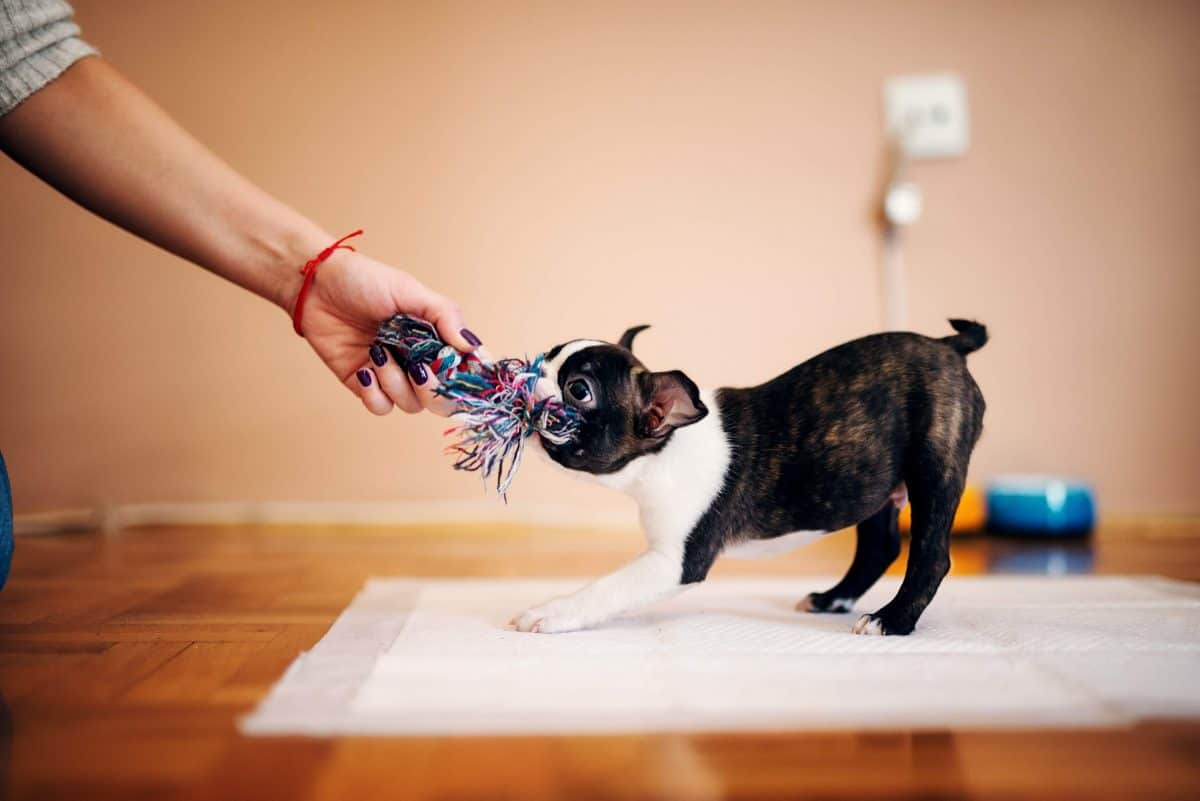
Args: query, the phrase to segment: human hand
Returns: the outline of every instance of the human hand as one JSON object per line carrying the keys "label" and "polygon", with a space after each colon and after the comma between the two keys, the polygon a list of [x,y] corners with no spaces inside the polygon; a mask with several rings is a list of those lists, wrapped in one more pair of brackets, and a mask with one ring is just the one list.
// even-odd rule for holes
{"label": "human hand", "polygon": [[397,313],[407,313],[429,321],[436,327],[443,341],[464,352],[475,351],[481,343],[472,332],[464,327],[458,305],[428,288],[407,273],[355,252],[338,251],[321,265],[305,301],[302,328],[305,339],[345,386],[360,397],[365,407],[377,416],[389,413],[394,405],[411,414],[425,408],[447,417],[454,409],[453,402],[436,394],[438,380],[426,366],[415,362],[406,372],[386,349],[373,344],[379,323]]}

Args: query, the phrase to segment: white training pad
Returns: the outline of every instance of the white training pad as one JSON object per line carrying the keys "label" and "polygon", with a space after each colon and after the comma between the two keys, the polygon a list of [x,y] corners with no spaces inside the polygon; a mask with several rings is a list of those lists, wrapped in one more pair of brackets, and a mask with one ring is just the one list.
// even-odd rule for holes
{"label": "white training pad", "polygon": [[[793,612],[794,603],[809,590],[826,588],[834,582],[819,578],[710,581],[639,614],[584,632],[527,635],[506,629],[508,619],[528,607],[580,587],[583,581],[372,579],[313,650],[300,656],[241,728],[253,734],[353,734],[444,735],[808,729],[958,728],[1120,725],[1149,717],[1200,717],[1200,585],[1155,578],[1113,577],[954,577],[948,578],[912,636],[902,637],[855,636],[849,631],[858,613],[822,615]],[[858,603],[858,611],[874,610],[893,597],[898,580],[885,579]]]}

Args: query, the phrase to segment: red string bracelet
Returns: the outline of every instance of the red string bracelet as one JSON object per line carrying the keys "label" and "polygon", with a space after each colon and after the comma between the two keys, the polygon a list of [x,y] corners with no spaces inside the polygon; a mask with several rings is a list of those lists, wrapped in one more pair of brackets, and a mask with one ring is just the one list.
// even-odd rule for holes
{"label": "red string bracelet", "polygon": [[354,247],[343,243],[349,239],[364,233],[361,229],[344,236],[323,250],[315,257],[307,262],[300,270],[304,277],[303,281],[297,296],[292,314],[293,328],[297,335],[303,336],[301,326],[305,301],[315,277],[318,266],[332,255],[336,250],[343,249],[354,251]]}

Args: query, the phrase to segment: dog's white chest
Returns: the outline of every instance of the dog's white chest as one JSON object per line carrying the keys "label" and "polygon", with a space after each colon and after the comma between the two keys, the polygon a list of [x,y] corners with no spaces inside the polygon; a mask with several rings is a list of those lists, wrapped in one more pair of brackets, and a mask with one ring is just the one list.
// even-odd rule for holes
{"label": "dog's white chest", "polygon": [[735,558],[759,558],[768,557],[788,552],[818,539],[829,532],[823,531],[798,531],[768,539],[748,539],[731,546],[724,550],[722,554]]}

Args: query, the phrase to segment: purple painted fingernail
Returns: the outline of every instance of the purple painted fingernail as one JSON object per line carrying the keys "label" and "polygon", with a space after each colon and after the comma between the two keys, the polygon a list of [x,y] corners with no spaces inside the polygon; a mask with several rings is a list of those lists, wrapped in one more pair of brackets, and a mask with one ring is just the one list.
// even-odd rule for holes
{"label": "purple painted fingernail", "polygon": [[372,376],[370,371],[366,369],[359,369],[356,374],[360,384],[364,387],[369,387],[372,382]]}
{"label": "purple painted fingernail", "polygon": [[370,347],[369,352],[370,356],[375,365],[381,367],[386,364],[387,359],[387,355],[382,346],[378,344],[374,344]]}
{"label": "purple painted fingernail", "polygon": [[428,373],[424,364],[418,361],[414,361],[409,364],[408,371],[413,381],[418,385],[423,385],[428,379]]}
{"label": "purple painted fingernail", "polygon": [[464,339],[474,347],[482,346],[482,342],[477,335],[467,328],[462,328],[460,333]]}

